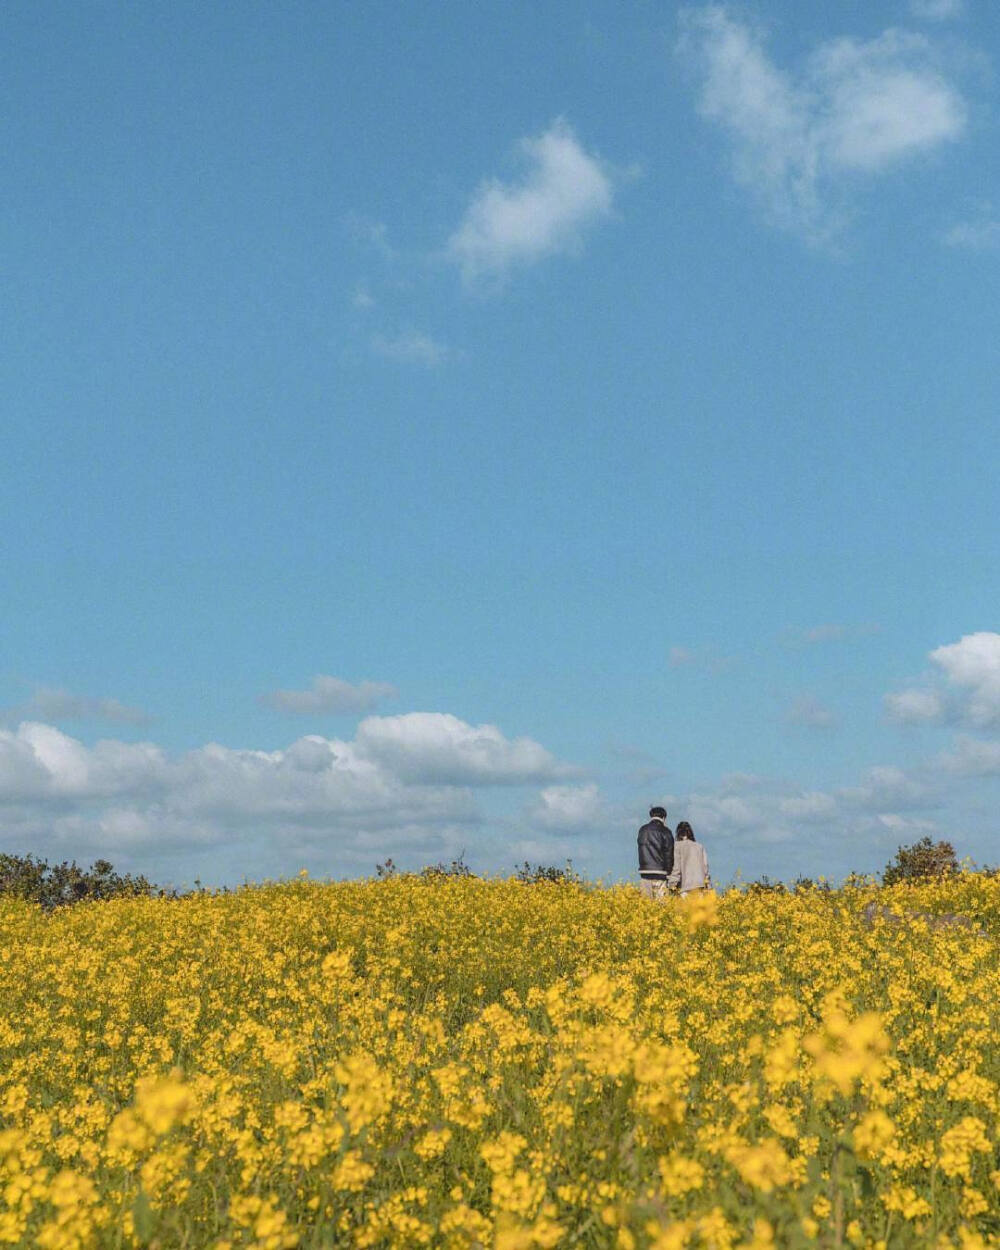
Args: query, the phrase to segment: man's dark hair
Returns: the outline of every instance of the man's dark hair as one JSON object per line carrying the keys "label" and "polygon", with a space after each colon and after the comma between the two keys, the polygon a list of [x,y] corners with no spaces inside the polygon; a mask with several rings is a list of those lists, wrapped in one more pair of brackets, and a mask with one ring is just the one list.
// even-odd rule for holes
{"label": "man's dark hair", "polygon": [[661,806],[650,807],[649,814],[651,818],[660,818],[664,820],[666,819],[667,813],[666,809]]}
{"label": "man's dark hair", "polygon": [[695,841],[693,830],[690,824],[685,821],[680,821],[676,827],[675,838],[678,840],[688,840]]}

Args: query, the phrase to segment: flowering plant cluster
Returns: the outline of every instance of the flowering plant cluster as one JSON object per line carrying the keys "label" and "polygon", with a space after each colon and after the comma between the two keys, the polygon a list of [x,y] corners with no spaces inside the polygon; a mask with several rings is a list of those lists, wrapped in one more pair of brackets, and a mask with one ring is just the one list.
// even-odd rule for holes
{"label": "flowering plant cluster", "polygon": [[[416,877],[338,884],[298,882],[176,899],[117,899],[48,913],[20,899],[0,902],[0,1245],[76,1250],[130,1247],[290,1250],[294,1247],[620,1247],[624,1250],[926,1246],[971,1250],[1000,1245],[1000,958],[1000,879],[962,872],[927,884],[643,899],[634,888]],[[958,915],[970,924],[932,923],[928,918]]]}

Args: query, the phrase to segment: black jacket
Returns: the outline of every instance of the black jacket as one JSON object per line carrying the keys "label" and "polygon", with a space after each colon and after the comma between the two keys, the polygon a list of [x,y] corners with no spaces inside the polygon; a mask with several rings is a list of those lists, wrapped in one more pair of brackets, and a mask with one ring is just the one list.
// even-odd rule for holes
{"label": "black jacket", "polygon": [[639,872],[642,877],[649,879],[667,879],[673,870],[674,858],[674,841],[671,829],[658,819],[653,819],[639,829],[637,838],[638,846]]}

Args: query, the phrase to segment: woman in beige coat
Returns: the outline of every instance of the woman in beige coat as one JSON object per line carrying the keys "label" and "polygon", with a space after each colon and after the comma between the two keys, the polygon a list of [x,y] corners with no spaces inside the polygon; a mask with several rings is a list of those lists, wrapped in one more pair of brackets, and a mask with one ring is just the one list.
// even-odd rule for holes
{"label": "woman in beige coat", "polygon": [[704,846],[695,840],[691,825],[685,821],[680,821],[676,827],[674,853],[674,874],[678,889],[682,895],[692,891],[711,887],[711,881],[707,855]]}

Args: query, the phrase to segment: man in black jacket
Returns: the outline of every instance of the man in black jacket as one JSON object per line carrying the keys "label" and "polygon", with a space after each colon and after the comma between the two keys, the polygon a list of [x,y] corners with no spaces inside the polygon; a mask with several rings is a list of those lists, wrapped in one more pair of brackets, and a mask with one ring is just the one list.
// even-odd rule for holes
{"label": "man in black jacket", "polygon": [[667,811],[661,805],[650,808],[650,821],[639,829],[637,838],[638,848],[639,870],[642,891],[648,898],[661,899],[665,897],[672,877],[674,865],[674,842],[672,832],[666,823]]}

